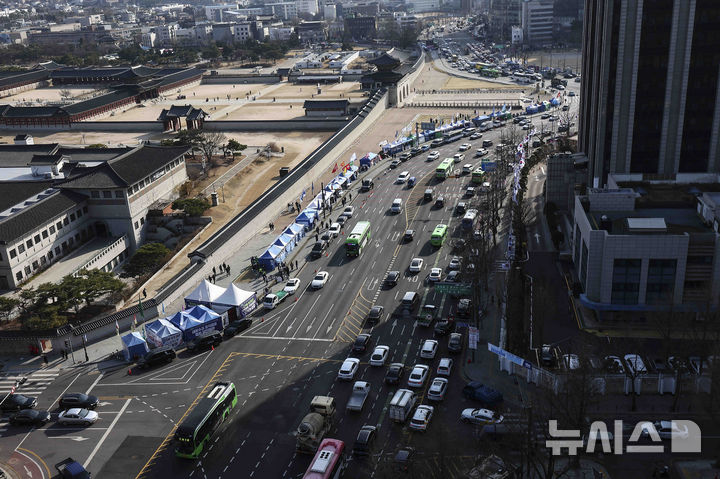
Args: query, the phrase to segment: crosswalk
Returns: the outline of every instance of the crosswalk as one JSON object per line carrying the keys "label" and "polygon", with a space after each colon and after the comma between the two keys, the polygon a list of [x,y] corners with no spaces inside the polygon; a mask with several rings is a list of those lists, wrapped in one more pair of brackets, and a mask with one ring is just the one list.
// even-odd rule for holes
{"label": "crosswalk", "polygon": [[17,387],[15,392],[23,395],[36,396],[40,395],[56,378],[60,373],[60,369],[50,368],[37,370],[25,373],[0,373],[0,395],[9,394],[15,385],[22,381],[23,378],[27,378],[24,382]]}

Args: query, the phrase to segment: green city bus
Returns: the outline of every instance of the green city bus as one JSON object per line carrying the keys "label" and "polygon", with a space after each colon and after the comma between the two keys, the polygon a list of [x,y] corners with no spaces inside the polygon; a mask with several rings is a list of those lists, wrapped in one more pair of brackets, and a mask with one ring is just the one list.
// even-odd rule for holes
{"label": "green city bus", "polygon": [[433,246],[441,247],[444,242],[447,236],[448,232],[448,226],[444,224],[437,225],[432,233],[430,241]]}
{"label": "green city bus", "polygon": [[501,75],[501,71],[496,69],[490,68],[482,68],[480,71],[481,76],[485,76],[493,78],[497,78]]}
{"label": "green city bus", "polygon": [[371,235],[370,232],[370,221],[359,221],[348,236],[345,243],[347,256],[359,256],[369,240]]}
{"label": "green city bus", "polygon": [[436,177],[440,179],[445,179],[451,175],[454,162],[453,158],[446,158],[440,163],[436,169]]}
{"label": "green city bus", "polygon": [[236,406],[237,402],[236,388],[232,382],[216,382],[206,397],[202,398],[187,417],[178,427],[175,433],[175,438],[178,444],[174,453],[179,457],[193,459],[199,457],[205,446],[210,440],[214,432],[229,414],[231,409]]}
{"label": "green city bus", "polygon": [[481,167],[479,167],[472,171],[471,178],[472,183],[479,184],[483,183],[484,179],[484,172]]}

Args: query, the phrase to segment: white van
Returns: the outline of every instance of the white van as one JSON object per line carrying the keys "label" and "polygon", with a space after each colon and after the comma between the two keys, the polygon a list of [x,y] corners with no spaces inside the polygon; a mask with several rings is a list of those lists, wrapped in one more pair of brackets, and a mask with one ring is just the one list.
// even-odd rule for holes
{"label": "white van", "polygon": [[391,213],[398,213],[398,214],[402,212],[402,199],[398,198],[395,198],[390,208]]}
{"label": "white van", "polygon": [[413,391],[406,389],[398,389],[394,395],[390,403],[389,412],[390,419],[396,422],[405,422],[408,416],[412,410],[417,400],[417,396]]}
{"label": "white van", "polygon": [[407,171],[403,171],[398,177],[396,181],[396,183],[401,184],[406,182],[410,175],[411,174]]}

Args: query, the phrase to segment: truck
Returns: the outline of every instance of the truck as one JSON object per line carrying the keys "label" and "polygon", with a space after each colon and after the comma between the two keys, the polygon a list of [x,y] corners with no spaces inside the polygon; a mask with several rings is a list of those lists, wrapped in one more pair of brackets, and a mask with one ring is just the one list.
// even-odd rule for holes
{"label": "truck", "polygon": [[265,296],[263,303],[264,308],[269,310],[273,309],[283,301],[289,294],[285,291],[282,290],[275,293],[271,293]]}
{"label": "truck", "polygon": [[69,456],[68,458],[56,464],[55,467],[62,479],[91,479],[91,474],[78,462]]}
{"label": "truck", "polygon": [[392,421],[404,423],[416,404],[417,398],[416,394],[412,391],[407,389],[398,389],[395,393],[390,403],[389,412],[389,416]]}
{"label": "truck", "polygon": [[374,186],[374,182],[373,178],[364,178],[362,181],[361,188],[361,192],[366,192],[373,188]]}
{"label": "truck", "polygon": [[296,451],[300,453],[309,454],[315,454],[321,442],[334,426],[335,404],[334,398],[329,396],[315,396],[310,404],[310,412],[304,416],[297,429],[296,434]]}
{"label": "truck", "polygon": [[427,327],[431,325],[435,318],[436,314],[436,309],[435,305],[429,304],[425,304],[422,308],[417,316],[417,324],[420,326]]}
{"label": "truck", "polygon": [[353,386],[352,392],[346,407],[347,411],[352,411],[359,412],[362,410],[364,403],[368,396],[370,391],[370,386],[368,382],[362,381],[356,381]]}

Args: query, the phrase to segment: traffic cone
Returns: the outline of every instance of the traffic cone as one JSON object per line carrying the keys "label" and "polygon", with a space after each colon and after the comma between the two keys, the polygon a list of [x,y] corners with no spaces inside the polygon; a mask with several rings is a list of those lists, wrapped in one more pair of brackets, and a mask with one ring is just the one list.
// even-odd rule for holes
{"label": "traffic cone", "polygon": [[264,322],[264,317],[261,318],[261,323]]}
{"label": "traffic cone", "polygon": [[299,301],[298,300],[297,295],[295,298],[295,302]]}
{"label": "traffic cone", "polygon": [[130,367],[128,370],[128,375],[132,375],[132,370]]}
{"label": "traffic cone", "polygon": [[214,345],[211,345],[211,351],[214,351]]}

